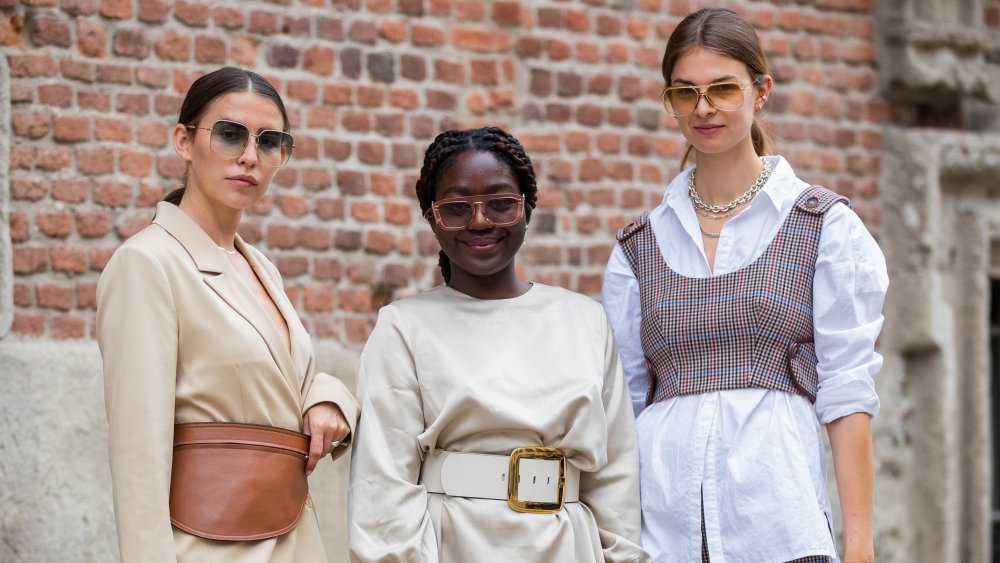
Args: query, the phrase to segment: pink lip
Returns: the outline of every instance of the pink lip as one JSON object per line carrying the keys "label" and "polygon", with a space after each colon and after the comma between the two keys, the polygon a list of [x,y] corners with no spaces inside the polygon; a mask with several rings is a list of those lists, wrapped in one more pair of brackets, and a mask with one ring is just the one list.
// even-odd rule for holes
{"label": "pink lip", "polygon": [[714,135],[721,131],[724,128],[720,125],[708,125],[704,126],[697,126],[693,128],[703,135],[709,136]]}
{"label": "pink lip", "polygon": [[235,175],[237,176],[228,177],[227,180],[242,186],[255,186],[259,183],[253,176],[245,175]]}
{"label": "pink lip", "polygon": [[460,241],[475,252],[489,252],[497,248],[499,239],[495,237],[478,237]]}

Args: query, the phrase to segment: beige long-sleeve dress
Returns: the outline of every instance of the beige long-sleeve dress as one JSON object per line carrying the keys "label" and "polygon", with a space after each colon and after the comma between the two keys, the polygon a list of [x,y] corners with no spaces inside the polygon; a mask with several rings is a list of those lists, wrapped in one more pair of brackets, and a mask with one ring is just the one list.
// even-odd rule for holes
{"label": "beige long-sleeve dress", "polygon": [[[358,414],[357,403],[343,384],[331,375],[314,372],[312,343],[284,291],[278,270],[260,253],[237,237],[236,247],[246,258],[286,321],[292,346],[287,348],[275,322],[210,237],[179,208],[169,203],[159,203],[154,223],[125,242],[111,258],[98,284],[97,336],[103,358],[115,513],[122,559],[126,563],[182,562],[295,563],[326,562],[326,556],[310,500],[297,527],[280,537],[250,542],[208,541],[171,527],[168,505],[174,424],[194,422],[233,422],[269,425],[302,432],[303,413],[318,402],[336,402],[353,428]],[[341,456],[347,449],[338,447],[333,453]]]}
{"label": "beige long-sleeve dress", "polygon": [[[356,438],[349,492],[349,542],[352,561],[443,562],[516,561],[520,563],[584,563],[600,561],[647,561],[639,545],[640,520],[637,449],[630,403],[612,336],[603,310],[596,301],[562,289],[534,284],[526,294],[512,299],[478,300],[445,286],[384,306],[360,360],[359,398],[364,412]],[[541,445],[565,450],[570,463],[581,470],[580,503],[568,503],[560,514],[524,514],[511,510],[505,501],[456,497],[429,493],[419,480],[423,457],[438,450],[508,455],[516,447]]]}

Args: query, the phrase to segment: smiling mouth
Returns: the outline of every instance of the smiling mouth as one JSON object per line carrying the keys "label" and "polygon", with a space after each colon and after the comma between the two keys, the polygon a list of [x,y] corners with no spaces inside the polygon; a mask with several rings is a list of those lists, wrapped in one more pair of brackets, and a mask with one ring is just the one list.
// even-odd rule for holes
{"label": "smiling mouth", "polygon": [[475,252],[488,252],[493,250],[498,247],[499,243],[503,238],[474,239],[461,242]]}

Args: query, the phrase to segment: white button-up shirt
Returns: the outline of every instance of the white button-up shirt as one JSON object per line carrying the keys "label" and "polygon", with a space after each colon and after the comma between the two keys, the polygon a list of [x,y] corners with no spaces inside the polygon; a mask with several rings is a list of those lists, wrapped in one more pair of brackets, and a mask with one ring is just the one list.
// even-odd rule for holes
{"label": "white button-up shirt", "polygon": [[[837,561],[826,485],[824,451],[820,425],[859,411],[874,416],[880,407],[872,378],[883,362],[873,348],[883,322],[882,307],[888,282],[884,256],[856,214],[845,205],[835,204],[824,216],[813,288],[814,339],[818,363],[818,388],[815,406],[799,395],[764,389],[737,389],[669,398],[646,407],[647,373],[640,335],[641,314],[638,283],[619,244],[615,247],[604,276],[603,301],[614,331],[637,418],[641,468],[642,542],[657,562],[700,562],[702,506],[711,562],[783,562],[810,555],[827,555]],[[667,265],[681,276],[701,278],[726,274],[747,266],[764,253],[807,183],[799,180],[782,156],[766,157],[774,169],[760,194],[723,228],[715,256],[714,272],[709,266],[694,208],[686,192],[691,166],[670,182],[662,203],[650,215],[650,224]]]}

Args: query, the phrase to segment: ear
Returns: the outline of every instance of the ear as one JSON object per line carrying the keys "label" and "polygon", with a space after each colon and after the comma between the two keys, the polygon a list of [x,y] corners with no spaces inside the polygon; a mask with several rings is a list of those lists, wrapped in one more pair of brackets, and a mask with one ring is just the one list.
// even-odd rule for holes
{"label": "ear", "polygon": [[771,75],[764,75],[760,82],[756,88],[755,109],[760,110],[768,98],[769,98],[773,88],[773,79]]}
{"label": "ear", "polygon": [[183,124],[177,123],[173,130],[173,143],[176,154],[185,162],[189,162],[193,159],[191,154],[194,137],[191,131]]}

